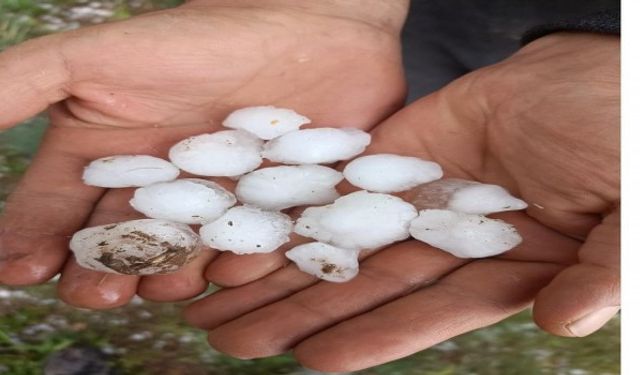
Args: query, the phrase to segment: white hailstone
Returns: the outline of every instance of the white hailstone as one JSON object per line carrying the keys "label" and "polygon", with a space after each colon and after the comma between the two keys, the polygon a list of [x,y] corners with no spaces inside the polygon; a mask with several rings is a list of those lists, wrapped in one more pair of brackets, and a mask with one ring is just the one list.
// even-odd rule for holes
{"label": "white hailstone", "polygon": [[190,137],[174,145],[169,152],[169,159],[179,168],[192,174],[204,176],[237,176],[251,171],[259,167],[262,162],[261,152],[263,141],[250,133],[240,130],[227,130]]}
{"label": "white hailstone", "polygon": [[75,233],[70,242],[70,248],[74,253],[77,262],[81,267],[103,272],[132,275],[145,275],[169,273],[176,271],[196,257],[201,249],[201,241],[197,234],[192,231],[188,225],[157,219],[141,219],[87,228]]}
{"label": "white hailstone", "polygon": [[417,216],[417,212],[413,206],[397,197],[385,194],[358,191],[339,198],[333,204],[320,207],[311,207],[306,209],[296,223],[295,232],[303,236],[310,237],[322,242],[348,249],[374,249],[409,238],[409,222]]}
{"label": "white hailstone", "polygon": [[109,188],[118,188],[146,186],[154,183],[174,180],[180,174],[179,169],[169,162],[160,158],[144,155],[118,155],[101,158],[93,161],[85,168],[82,178],[85,184],[95,186]]}
{"label": "white hailstone", "polygon": [[262,155],[271,161],[289,164],[313,164],[332,163],[342,160],[347,160],[363,152],[371,141],[371,136],[363,130],[347,128],[313,128],[294,131],[281,136],[266,143]]}
{"label": "white hailstone", "polygon": [[391,154],[377,154],[360,157],[350,162],[345,168],[343,172],[346,179],[353,185],[369,191],[385,193],[398,192],[407,190],[420,184],[436,180],[442,177],[443,173],[441,168],[437,163],[424,160],[414,157],[403,156]]}
{"label": "white hailstone", "polygon": [[278,212],[267,211],[256,207],[246,206],[236,206],[227,211],[224,215],[215,221],[201,227],[200,234],[204,243],[212,248],[223,251],[229,251],[239,254],[262,253],[272,252],[285,243],[289,241],[289,235],[292,230],[293,224],[289,216]]}
{"label": "white hailstone", "polygon": [[193,178],[181,179],[170,182],[154,184],[146,187],[139,188],[135,191],[134,196],[130,201],[132,207],[146,216],[151,218],[164,219],[187,224],[203,224],[219,218],[225,211],[236,203],[236,199],[234,195],[216,183],[211,181]]}
{"label": "white hailstone", "polygon": [[313,242],[297,246],[285,253],[286,257],[296,263],[296,264],[301,271],[314,275],[321,279],[332,282],[345,282],[350,280],[356,276],[359,268],[358,259],[358,251],[349,249],[340,248],[319,242]]}
{"label": "white hailstone", "polygon": [[477,183],[479,182],[458,179],[444,179],[417,186],[408,193],[411,199],[407,199],[419,210],[426,209],[446,209],[457,212],[486,215],[491,213],[526,209],[527,203],[510,195],[507,190],[497,185]]}
{"label": "white hailstone", "polygon": [[303,125],[312,122],[306,117],[301,115],[290,109],[281,108],[277,108],[273,106],[256,106],[239,109],[231,113],[222,123],[225,127],[244,130],[249,132],[264,140],[269,140],[291,131],[297,130]]}
{"label": "white hailstone", "polygon": [[522,240],[516,229],[511,225],[501,220],[491,219],[484,216],[437,209],[421,210],[418,217],[411,222],[410,232],[413,237],[430,245],[450,253],[458,258],[480,258],[492,256],[508,251],[518,245]]}
{"label": "white hailstone", "polygon": [[342,173],[327,167],[315,165],[304,165],[300,166],[282,166],[259,169],[243,176],[239,181],[236,188],[236,194],[241,202],[272,210],[280,210],[294,206],[307,205],[318,205],[330,203],[340,196],[334,187],[343,179]]}

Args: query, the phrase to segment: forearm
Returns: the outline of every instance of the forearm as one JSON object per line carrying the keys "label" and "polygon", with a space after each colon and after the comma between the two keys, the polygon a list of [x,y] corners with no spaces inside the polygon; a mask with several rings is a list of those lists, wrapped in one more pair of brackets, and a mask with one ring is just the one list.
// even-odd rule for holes
{"label": "forearm", "polygon": [[190,0],[186,6],[203,7],[211,6],[237,8],[261,8],[267,10],[286,10],[325,16],[356,20],[391,32],[399,32],[404,24],[409,9],[409,0],[282,0]]}

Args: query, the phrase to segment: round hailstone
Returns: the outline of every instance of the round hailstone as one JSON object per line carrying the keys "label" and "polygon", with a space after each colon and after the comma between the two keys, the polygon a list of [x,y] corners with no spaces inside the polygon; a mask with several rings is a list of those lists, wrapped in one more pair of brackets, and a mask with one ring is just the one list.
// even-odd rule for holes
{"label": "round hailstone", "polygon": [[143,219],[87,228],[75,233],[70,242],[70,248],[74,253],[77,262],[81,267],[103,272],[131,275],[145,275],[171,273],[176,271],[196,257],[201,249],[201,240],[186,224],[174,223],[166,220],[152,219]]}
{"label": "round hailstone", "polygon": [[363,152],[371,141],[371,136],[362,130],[346,128],[315,128],[295,131],[288,133],[266,143],[262,155],[271,161],[289,164],[311,164],[332,163],[342,160],[348,160]]}
{"label": "round hailstone", "polygon": [[387,193],[404,191],[423,183],[434,181],[442,177],[443,173],[441,168],[437,163],[423,160],[418,158],[389,154],[377,154],[360,157],[350,162],[345,168],[343,172],[346,179],[353,185],[369,191]]}
{"label": "round hailstone", "polygon": [[497,185],[477,183],[479,182],[458,179],[444,179],[417,186],[409,192],[410,201],[418,210],[427,209],[445,209],[463,213],[485,215],[497,212],[519,210],[527,208],[527,203],[513,196],[505,189]]}
{"label": "round hailstone", "polygon": [[322,242],[348,249],[374,249],[409,238],[409,222],[417,216],[415,208],[410,204],[397,197],[385,194],[358,191],[339,198],[333,204],[320,207],[311,207],[306,209],[296,223],[295,232],[303,236],[310,237]]}
{"label": "round hailstone", "polygon": [[84,172],[82,177],[85,184],[93,186],[109,188],[114,188],[137,187],[146,186],[154,183],[174,180],[180,174],[179,169],[169,162],[160,158],[144,155],[116,155],[95,160],[85,167]]}
{"label": "round hailstone", "polygon": [[278,108],[271,106],[257,106],[239,109],[231,113],[222,123],[222,125],[229,128],[240,129],[247,131],[262,139],[267,140],[273,139],[281,135],[298,129],[303,125],[312,122],[306,117],[301,115],[290,109]]}
{"label": "round hailstone", "polygon": [[181,169],[190,173],[203,176],[235,176],[247,173],[257,168],[262,162],[261,152],[263,141],[251,134],[241,130],[228,130],[194,136],[181,141],[172,147],[169,152],[169,157],[172,162]]}
{"label": "round hailstone", "polygon": [[225,211],[236,203],[235,196],[214,182],[202,179],[190,178],[188,179],[179,179],[171,182],[159,183],[145,187],[139,188],[135,191],[134,196],[130,201],[132,207],[146,216],[151,218],[164,219],[187,224],[203,224],[219,218]]}
{"label": "round hailstone", "polygon": [[419,217],[411,222],[410,232],[413,237],[430,245],[450,253],[459,258],[480,258],[493,256],[507,251],[515,247],[523,240],[513,226],[501,220],[491,219],[481,215],[468,214],[438,209],[428,209],[420,211]]}
{"label": "round hailstone", "polygon": [[332,282],[345,282],[350,280],[357,275],[359,267],[357,250],[344,249],[318,242],[314,242],[297,246],[285,253],[286,257],[296,263],[296,264],[301,271],[314,275],[321,279]]}
{"label": "round hailstone", "polygon": [[221,217],[215,221],[201,227],[200,234],[204,243],[213,248],[223,251],[229,251],[239,254],[262,253],[272,252],[285,243],[289,241],[289,235],[292,230],[293,224],[289,216],[278,212],[266,211],[256,207],[246,206],[238,206],[230,209]]}
{"label": "round hailstone", "polygon": [[259,169],[242,177],[237,184],[236,191],[239,200],[244,203],[271,210],[280,210],[294,206],[309,205],[318,205],[330,203],[340,196],[334,187],[343,179],[342,173],[330,168],[316,165],[305,165],[301,166],[282,166]]}

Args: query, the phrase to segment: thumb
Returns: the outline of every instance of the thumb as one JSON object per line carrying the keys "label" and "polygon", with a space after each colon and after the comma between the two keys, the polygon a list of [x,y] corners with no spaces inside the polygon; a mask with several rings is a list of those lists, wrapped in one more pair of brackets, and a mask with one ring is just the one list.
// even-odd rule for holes
{"label": "thumb", "polygon": [[579,263],[566,269],[557,275],[548,286],[541,290],[535,300],[533,312],[536,323],[542,328],[551,333],[562,336],[579,337],[586,336],[598,330],[620,310],[620,216],[619,209],[605,217],[604,221],[591,231],[579,253]]}
{"label": "thumb", "polygon": [[28,41],[6,50],[0,54],[0,129],[5,129],[42,111],[52,104],[68,97],[67,88],[71,80],[71,73],[63,53],[62,44],[65,37],[62,33]]}

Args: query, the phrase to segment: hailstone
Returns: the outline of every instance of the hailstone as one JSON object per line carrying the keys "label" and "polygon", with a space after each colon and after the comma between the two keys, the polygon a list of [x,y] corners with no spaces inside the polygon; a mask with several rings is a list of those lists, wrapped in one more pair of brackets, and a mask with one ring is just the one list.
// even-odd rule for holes
{"label": "hailstone", "polygon": [[297,246],[285,253],[286,257],[296,263],[296,264],[301,271],[314,275],[319,278],[327,281],[336,282],[345,282],[350,280],[357,275],[359,267],[357,250],[345,249],[318,242],[313,242]]}
{"label": "hailstone", "polygon": [[109,188],[114,188],[137,187],[146,186],[154,183],[174,180],[180,173],[179,169],[167,161],[159,158],[145,155],[116,155],[98,159],[93,161],[85,168],[82,176],[84,183],[88,185]]}
{"label": "hailstone", "polygon": [[297,130],[303,125],[312,122],[306,117],[301,115],[290,109],[281,108],[277,108],[273,106],[258,106],[239,109],[231,113],[222,123],[225,127],[244,130],[249,132],[264,140],[270,140],[291,131]]}

